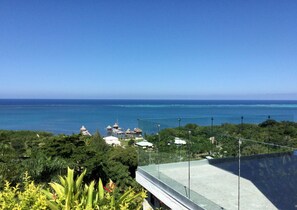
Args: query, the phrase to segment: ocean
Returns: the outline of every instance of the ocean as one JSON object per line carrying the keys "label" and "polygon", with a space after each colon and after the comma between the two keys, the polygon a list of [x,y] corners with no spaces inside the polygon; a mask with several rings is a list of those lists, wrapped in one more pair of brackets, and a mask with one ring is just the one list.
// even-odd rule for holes
{"label": "ocean", "polygon": [[156,119],[174,122],[174,125],[178,126],[178,119],[181,118],[181,125],[194,119],[193,122],[198,119],[219,119],[222,121],[230,119],[240,120],[240,116],[244,116],[244,119],[265,119],[269,116],[283,120],[297,121],[297,101],[267,101],[239,100],[78,100],[20,99],[0,99],[0,129],[13,130],[27,130],[46,131],[58,134],[67,134],[78,133],[81,126],[83,125],[93,134],[97,129],[102,135],[106,135],[105,128],[109,125],[113,125],[116,121],[125,130],[129,128],[132,129],[138,126],[139,121],[150,119]]}

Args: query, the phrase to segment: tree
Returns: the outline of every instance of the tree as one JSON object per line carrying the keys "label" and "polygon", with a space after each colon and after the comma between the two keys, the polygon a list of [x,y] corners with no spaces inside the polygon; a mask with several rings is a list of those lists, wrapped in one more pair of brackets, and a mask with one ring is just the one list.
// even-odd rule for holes
{"label": "tree", "polygon": [[109,160],[111,160],[122,163],[123,165],[128,166],[129,170],[130,173],[133,178],[135,177],[135,173],[138,163],[137,156],[137,152],[135,148],[133,147],[128,147],[124,148],[120,147],[115,147],[113,148],[112,148],[109,154]]}

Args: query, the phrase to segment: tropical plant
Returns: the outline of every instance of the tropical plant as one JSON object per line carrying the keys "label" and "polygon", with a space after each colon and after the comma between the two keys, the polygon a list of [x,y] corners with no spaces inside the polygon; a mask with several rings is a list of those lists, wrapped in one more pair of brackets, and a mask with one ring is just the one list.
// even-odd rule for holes
{"label": "tropical plant", "polygon": [[109,184],[104,187],[101,179],[100,178],[97,187],[95,181],[92,181],[88,186],[87,184],[83,185],[83,179],[86,173],[86,170],[82,173],[74,180],[74,170],[69,168],[67,175],[63,177],[59,176],[60,183],[53,182],[49,184],[53,191],[52,193],[48,190],[43,190],[43,193],[46,195],[48,199],[47,203],[50,208],[54,210],[63,209],[115,209],[140,209],[142,204],[143,199],[146,197],[146,192],[142,190],[141,192],[136,193],[134,189],[130,188],[126,191],[124,193],[120,193],[117,189],[114,183],[110,180]]}
{"label": "tropical plant", "polygon": [[35,185],[33,181],[30,181],[30,178],[26,172],[23,178],[23,186],[20,186],[20,184],[18,184],[14,187],[12,187],[10,183],[7,181],[5,181],[5,185],[3,191],[0,192],[0,209],[7,210],[12,210],[27,209],[38,210],[47,209],[47,206],[46,197],[41,191],[41,186],[39,185]]}

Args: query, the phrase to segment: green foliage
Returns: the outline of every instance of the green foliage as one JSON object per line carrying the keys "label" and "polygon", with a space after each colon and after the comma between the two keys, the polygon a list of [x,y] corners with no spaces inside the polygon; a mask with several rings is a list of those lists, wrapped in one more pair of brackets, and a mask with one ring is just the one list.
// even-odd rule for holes
{"label": "green foliage", "polygon": [[39,185],[35,185],[33,181],[30,181],[30,178],[27,173],[24,174],[22,185],[18,184],[14,187],[6,180],[4,188],[0,193],[0,209],[7,210],[26,210],[31,209],[36,210],[49,209],[56,210],[63,209],[67,210],[74,209],[113,209],[115,210],[120,209],[124,210],[129,209],[133,210],[136,209],[141,209],[143,200],[146,196],[146,192],[143,190],[137,193],[134,188],[129,187],[124,192],[120,192],[111,180],[105,188],[100,178],[97,186],[93,180],[89,185],[83,183],[83,179],[87,171],[85,171],[75,178],[74,170],[69,168],[68,169],[67,176],[59,176],[59,183],[56,182],[48,183],[52,190],[44,189]]}
{"label": "green foliage", "polygon": [[[53,135],[48,133],[27,131],[0,131],[0,189],[7,190],[16,188],[19,193],[18,183],[22,182],[22,175],[26,170],[36,184],[43,184],[51,182],[51,187],[57,190],[62,187],[57,184],[58,181],[67,183],[67,187],[71,186],[68,181],[72,179],[63,180],[62,176],[68,169],[64,166],[68,165],[81,175],[82,182],[90,183],[90,185],[83,185],[82,187],[66,188],[68,192],[75,190],[78,194],[75,196],[79,196],[83,192],[89,192],[89,194],[94,194],[90,191],[97,192],[96,184],[91,181],[100,179],[102,186],[108,182],[109,178],[112,178],[118,186],[114,193],[114,197],[105,193],[104,196],[110,196],[111,201],[106,198],[106,202],[116,203],[117,196],[130,189],[129,186],[137,186],[136,182],[133,178],[137,167],[137,151],[132,147],[128,146],[124,148],[119,147],[115,148],[107,145],[98,132],[91,137],[87,137],[79,135]],[[66,194],[59,197],[61,204],[68,206],[76,199]],[[133,188],[133,192],[128,195],[138,194],[134,191],[141,192],[138,188]],[[80,208],[81,203],[75,203],[76,207]],[[9,188],[5,182],[3,180],[9,180]],[[91,199],[86,199],[85,203],[91,203]],[[53,203],[48,202],[47,205],[53,206]],[[129,205],[121,203],[116,205]],[[66,203],[67,198],[71,203]]]}
{"label": "green foliage", "polygon": [[129,146],[133,146],[135,144],[135,140],[131,139],[128,141],[128,144]]}
{"label": "green foliage", "polygon": [[47,204],[46,197],[41,191],[41,186],[37,185],[35,185],[33,181],[30,181],[30,178],[26,172],[23,178],[23,184],[22,189],[18,183],[15,187],[12,187],[10,183],[7,181],[5,181],[5,185],[3,191],[0,191],[0,209],[7,210],[16,209],[14,210],[21,209],[27,209],[38,210],[47,209]]}
{"label": "green foliage", "polygon": [[23,170],[28,171],[29,174],[34,181],[38,183],[48,183],[58,175],[65,171],[65,168],[66,162],[64,159],[57,157],[53,157],[47,156],[43,153],[41,152],[35,151],[31,154],[30,158],[26,159],[22,162]]}
{"label": "green foliage", "polygon": [[55,182],[51,183],[49,183],[50,187],[54,190],[54,193],[44,190],[43,191],[49,200],[48,203],[51,209],[67,209],[65,210],[72,209],[78,207],[79,203],[78,202],[81,197],[81,195],[83,192],[83,184],[82,186],[83,176],[84,176],[86,171],[84,171],[75,181],[74,178],[74,171],[68,168],[68,172],[67,177],[65,177],[59,176],[59,181],[60,179],[61,184]]}
{"label": "green foliage", "polygon": [[[87,137],[79,135],[72,135],[68,136],[62,135],[52,135],[48,133],[27,131],[0,131],[0,180],[8,180],[14,186],[22,180],[22,175],[26,170],[36,183],[46,183],[58,180],[58,176],[66,173],[67,169],[65,166],[67,165],[81,173],[87,168],[86,174],[83,181],[89,182],[101,178],[103,183],[107,183],[109,177],[122,187],[135,186],[136,182],[133,178],[137,167],[137,153],[133,147],[121,148],[114,148],[107,145],[98,132],[91,137]],[[2,181],[0,181],[0,190],[4,186]]]}
{"label": "green foliage", "polygon": [[57,183],[49,183],[54,192],[52,193],[47,190],[43,190],[43,191],[49,200],[48,203],[49,207],[54,210],[59,209],[115,209],[140,209],[142,204],[143,199],[146,197],[146,193],[142,191],[137,194],[133,188],[129,188],[121,195],[117,190],[115,185],[111,180],[108,185],[109,186],[104,187],[101,178],[98,183],[97,188],[93,180],[88,186],[87,184],[83,185],[83,178],[86,172],[85,170],[81,175],[74,179],[74,171],[68,168],[68,172],[67,176],[63,177],[59,177],[61,184]]}
{"label": "green foliage", "polygon": [[241,154],[247,156],[259,154],[263,154],[267,153],[269,148],[259,144],[249,144],[251,145],[247,145],[243,147]]}
{"label": "green foliage", "polygon": [[[254,124],[223,124],[219,126],[200,126],[193,124],[189,124],[183,127],[165,129],[160,131],[160,141],[158,135],[153,135],[147,136],[147,140],[154,143],[159,154],[159,157],[150,156],[150,160],[154,159],[158,159],[159,162],[164,163],[179,160],[179,161],[186,160],[190,153],[190,158],[199,159],[208,155],[211,155],[215,157],[234,157],[238,156],[238,140],[242,138],[241,151],[241,155],[251,155],[271,153],[288,151],[289,150],[275,145],[281,145],[294,148],[297,148],[297,123],[293,122],[280,122],[270,119],[263,122],[258,125]],[[172,143],[175,136],[187,141],[187,145],[183,146],[177,146]],[[192,133],[189,135],[189,130]]]}
{"label": "green foliage", "polygon": [[19,181],[22,179],[22,172],[20,167],[20,160],[16,152],[11,146],[10,144],[5,142],[3,144],[1,141],[0,148],[0,180],[1,180],[0,184],[0,188],[2,188],[4,183],[3,184],[2,180],[8,180],[10,177],[9,181],[13,183],[14,185]]}
{"label": "green foliage", "polygon": [[98,131],[91,137],[93,138],[89,139],[88,145],[95,151],[108,152],[110,148],[105,142]]}
{"label": "green foliage", "polygon": [[[135,175],[135,170],[138,164],[137,152],[133,146],[119,147],[111,147],[107,145],[98,132],[91,137],[87,137],[79,135],[54,135],[42,132],[24,131],[6,131],[0,130],[0,189],[4,189],[6,185],[2,180],[8,180],[11,187],[16,187],[18,182],[22,182],[22,175],[26,170],[36,184],[44,184],[49,182],[57,183],[59,175],[65,175],[67,171],[66,165],[74,169],[75,172],[84,174],[83,179],[84,183],[92,183],[92,180],[101,180],[104,186],[111,177],[117,186],[117,191],[121,193],[127,190],[129,186],[133,187],[137,186],[134,179]],[[153,143],[158,150],[158,154],[143,153],[147,156],[142,164],[153,163],[166,163],[173,160],[178,161],[185,161],[189,157],[192,159],[199,159],[209,155],[216,157],[234,157],[238,155],[238,139],[251,139],[260,143],[250,142],[246,140],[241,144],[241,155],[251,155],[286,151],[274,145],[285,145],[289,147],[297,147],[297,123],[291,122],[277,122],[272,120],[268,120],[258,125],[248,124],[225,124],[218,126],[199,126],[194,124],[190,124],[183,127],[160,130],[159,135],[152,135],[146,136],[147,140]],[[186,145],[174,145],[174,137],[178,137],[188,142]],[[211,142],[209,137],[214,137],[215,141]],[[96,189],[96,183],[94,183],[94,189]]]}
{"label": "green foliage", "polygon": [[135,177],[135,173],[138,163],[137,156],[137,152],[135,148],[133,147],[128,147],[124,148],[120,147],[113,147],[110,152],[109,155],[109,160],[119,162],[125,166],[127,166],[129,172],[132,177]]}
{"label": "green foliage", "polygon": [[259,124],[259,127],[263,127],[264,128],[270,126],[274,126],[278,124],[278,122],[274,120],[270,119],[267,120]]}

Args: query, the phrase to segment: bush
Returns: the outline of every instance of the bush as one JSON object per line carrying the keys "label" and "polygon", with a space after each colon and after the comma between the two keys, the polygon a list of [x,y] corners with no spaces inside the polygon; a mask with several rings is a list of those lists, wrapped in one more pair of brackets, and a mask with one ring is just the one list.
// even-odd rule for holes
{"label": "bush", "polygon": [[110,180],[108,184],[104,187],[100,178],[97,185],[94,180],[88,185],[83,183],[83,179],[87,171],[85,171],[75,179],[74,170],[68,168],[68,172],[67,176],[59,177],[60,183],[55,182],[49,183],[49,184],[52,189],[42,189],[41,185],[35,185],[33,181],[30,181],[30,178],[26,172],[23,178],[23,185],[18,184],[14,187],[6,180],[4,188],[0,193],[0,209],[7,210],[37,210],[50,209],[54,210],[63,209],[67,210],[74,209],[85,209],[128,210],[141,209],[143,200],[146,196],[146,192],[143,190],[137,193],[135,189],[130,187],[121,193],[114,183]]}
{"label": "bush", "polygon": [[33,181],[30,181],[30,178],[26,172],[23,178],[23,190],[21,190],[21,188],[20,184],[18,184],[14,187],[12,187],[10,183],[7,181],[5,181],[4,189],[0,193],[0,209],[6,210],[17,209],[27,209],[38,210],[47,209],[47,201],[46,197],[41,191],[41,186],[39,185],[35,185]]}
{"label": "bush", "polygon": [[59,177],[61,184],[55,182],[50,184],[50,185],[54,192],[53,193],[48,190],[43,190],[44,194],[47,195],[48,200],[48,204],[51,209],[94,209],[130,209],[132,210],[137,209],[141,209],[143,200],[146,196],[145,190],[144,192],[143,190],[137,194],[134,189],[130,187],[123,194],[118,191],[114,183],[110,180],[106,187],[103,186],[101,179],[100,178],[97,187],[95,185],[95,181],[92,181],[89,185],[83,184],[83,178],[87,172],[85,171],[79,176],[74,180],[74,171],[68,168],[68,172],[67,176],[63,177]]}

